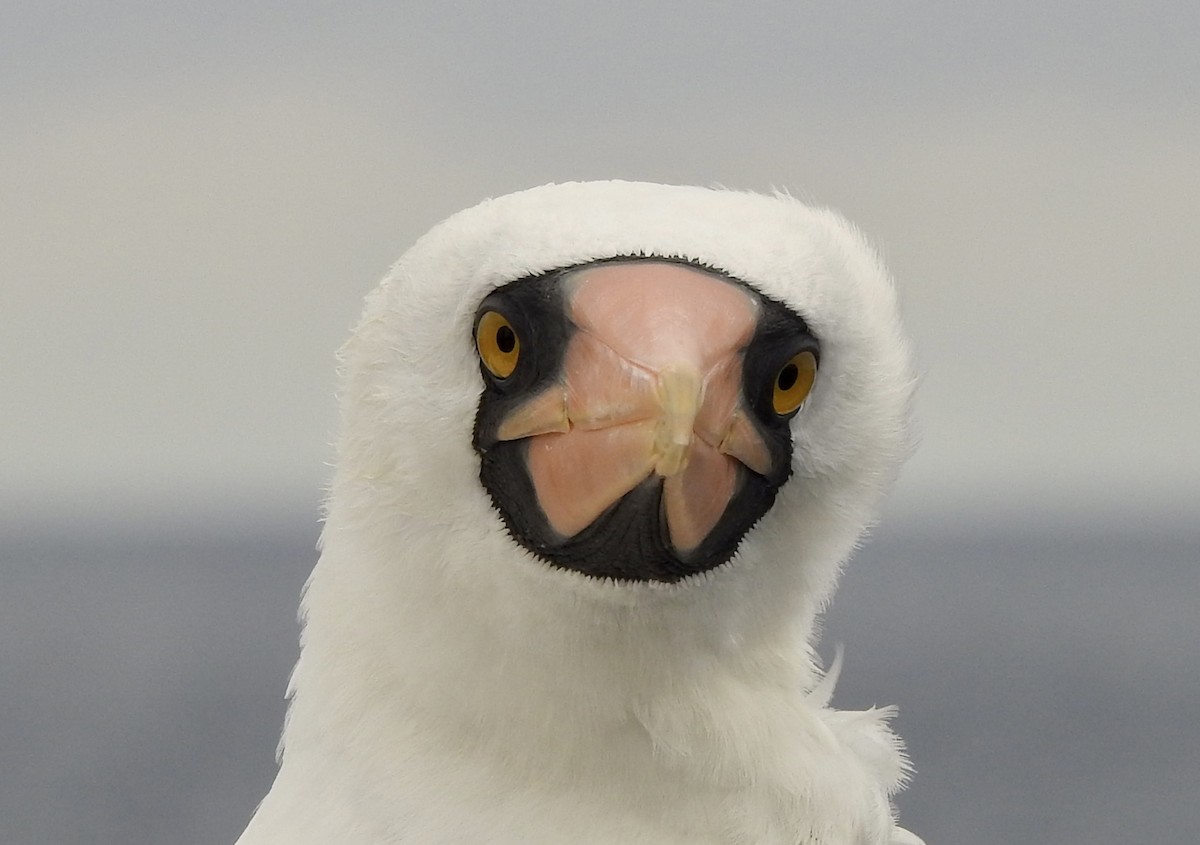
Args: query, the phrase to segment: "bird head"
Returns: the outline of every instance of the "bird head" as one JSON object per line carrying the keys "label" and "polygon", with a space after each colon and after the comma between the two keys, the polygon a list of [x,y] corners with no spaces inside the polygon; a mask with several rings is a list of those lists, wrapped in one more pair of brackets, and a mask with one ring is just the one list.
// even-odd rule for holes
{"label": "bird head", "polygon": [[560,573],[550,579],[570,590],[603,580],[633,591],[706,580],[717,572],[766,566],[802,572],[808,592],[823,596],[908,448],[907,413],[913,378],[891,281],[863,237],[839,216],[783,196],[636,183],[602,182],[550,185],[484,202],[436,226],[403,257],[369,299],[362,322],[344,351],[343,430],[330,508],[331,526],[353,525],[412,550],[404,528],[416,523],[448,553],[424,549],[425,564],[486,581],[516,570]]}

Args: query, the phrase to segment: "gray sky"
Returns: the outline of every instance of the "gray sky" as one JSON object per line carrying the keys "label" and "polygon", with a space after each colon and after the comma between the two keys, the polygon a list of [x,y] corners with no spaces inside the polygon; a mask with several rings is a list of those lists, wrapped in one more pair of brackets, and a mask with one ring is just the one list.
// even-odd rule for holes
{"label": "gray sky", "polygon": [[168,511],[196,501],[222,507],[316,501],[335,428],[333,353],[355,321],[362,296],[415,238],[439,219],[484,197],[565,178],[631,178],[789,191],[846,212],[879,244],[900,284],[926,376],[918,409],[923,442],[896,496],[896,509],[1057,507],[1102,512],[1130,506],[1187,513],[1200,494],[1200,98],[1200,6],[1180,3],[757,3],[702,3],[310,4],[12,3],[0,15],[0,386],[0,503],[11,513]]}

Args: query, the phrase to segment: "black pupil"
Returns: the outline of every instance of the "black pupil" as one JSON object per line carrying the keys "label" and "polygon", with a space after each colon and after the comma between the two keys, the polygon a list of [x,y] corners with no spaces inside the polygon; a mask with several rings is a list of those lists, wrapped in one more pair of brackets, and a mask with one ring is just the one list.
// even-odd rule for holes
{"label": "black pupil", "polygon": [[514,332],[511,327],[506,325],[498,328],[495,339],[498,348],[502,353],[507,354],[511,353],[516,347],[516,337]]}
{"label": "black pupil", "polygon": [[788,391],[797,383],[799,376],[799,371],[797,366],[793,363],[789,363],[782,368],[777,378],[777,385],[780,390],[784,391]]}

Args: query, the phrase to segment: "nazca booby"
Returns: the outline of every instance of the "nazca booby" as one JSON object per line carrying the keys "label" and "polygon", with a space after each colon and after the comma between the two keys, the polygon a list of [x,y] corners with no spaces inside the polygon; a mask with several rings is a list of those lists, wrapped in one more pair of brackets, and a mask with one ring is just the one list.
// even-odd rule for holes
{"label": "nazca booby", "polygon": [[891,280],[860,234],[840,216],[785,196],[624,182],[552,184],[483,202],[438,224],[406,253],[367,300],[363,318],[342,352],[341,427],[320,556],[303,595],[301,653],[291,681],[278,776],[238,845],[561,845],[896,845],[921,841],[894,823],[891,799],[908,765],[883,711],[843,712],[829,707],[832,673],[823,677],[813,652],[814,625],[840,570],[909,447],[906,419],[914,379]]}

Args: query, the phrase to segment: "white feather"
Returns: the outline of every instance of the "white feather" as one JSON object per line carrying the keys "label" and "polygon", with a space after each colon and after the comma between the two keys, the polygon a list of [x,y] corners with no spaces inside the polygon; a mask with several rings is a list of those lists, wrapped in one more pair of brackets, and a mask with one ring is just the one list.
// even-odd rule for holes
{"label": "white feather", "polygon": [[[814,623],[847,557],[909,447],[906,423],[913,376],[890,279],[863,238],[838,215],[783,197],[631,182],[555,184],[484,202],[441,223],[414,245],[368,298],[362,322],[342,353],[341,431],[321,555],[304,594],[302,652],[293,677],[278,778],[238,845],[541,844],[899,845],[919,841],[894,825],[890,798],[903,782],[907,763],[882,711],[832,711],[812,654]],[[603,582],[546,566],[510,540],[480,483],[470,435],[481,386],[470,333],[475,308],[488,291],[522,276],[605,258],[639,254],[685,258],[725,271],[798,311],[822,342],[821,375],[804,409],[794,420],[794,476],[729,564],[678,584]]]}

